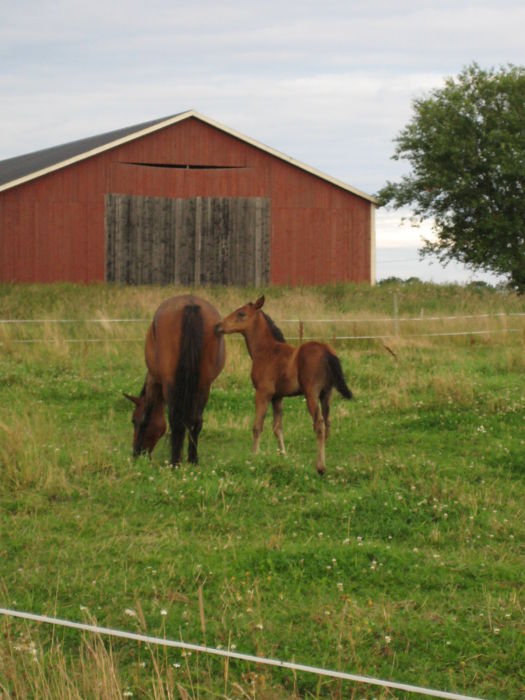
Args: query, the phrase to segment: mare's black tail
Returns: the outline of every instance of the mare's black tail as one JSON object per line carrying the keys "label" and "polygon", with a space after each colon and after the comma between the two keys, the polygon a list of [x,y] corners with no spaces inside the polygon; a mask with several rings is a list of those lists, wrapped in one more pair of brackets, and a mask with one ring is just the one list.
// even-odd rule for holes
{"label": "mare's black tail", "polygon": [[335,387],[344,398],[351,399],[353,395],[346,383],[339,358],[335,355],[328,351],[327,350],[326,356],[327,362],[332,378],[333,383]]}
{"label": "mare's black tail", "polygon": [[197,392],[200,376],[200,368],[203,346],[203,321],[200,307],[196,305],[187,305],[183,311],[180,343],[179,358],[174,380],[174,385],[169,392],[168,401],[168,409],[169,421],[172,434],[172,464],[180,462],[180,456],[185,430],[190,428],[196,417]]}

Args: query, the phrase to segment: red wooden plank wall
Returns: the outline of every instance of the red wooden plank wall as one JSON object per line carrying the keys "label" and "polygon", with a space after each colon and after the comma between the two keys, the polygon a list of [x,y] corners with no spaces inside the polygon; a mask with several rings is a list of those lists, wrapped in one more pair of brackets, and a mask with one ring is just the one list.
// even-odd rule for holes
{"label": "red wooden plank wall", "polygon": [[275,284],[320,284],[345,280],[370,282],[370,235],[371,203],[287,163],[197,119],[192,118],[14,188],[0,193],[0,281],[67,281],[86,282],[105,279],[104,197],[106,193],[182,198],[191,197],[269,197],[271,202],[272,235],[271,248],[271,282]]}

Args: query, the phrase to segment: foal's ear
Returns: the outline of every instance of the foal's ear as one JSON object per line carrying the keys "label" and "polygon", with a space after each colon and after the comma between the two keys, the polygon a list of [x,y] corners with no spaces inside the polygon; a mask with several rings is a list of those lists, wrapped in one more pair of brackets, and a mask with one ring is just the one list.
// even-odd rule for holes
{"label": "foal's ear", "polygon": [[263,294],[255,303],[254,305],[256,310],[261,309],[264,304],[265,298]]}
{"label": "foal's ear", "polygon": [[136,405],[137,405],[141,402],[140,401],[139,397],[136,397],[123,392],[124,397],[131,401],[132,402]]}

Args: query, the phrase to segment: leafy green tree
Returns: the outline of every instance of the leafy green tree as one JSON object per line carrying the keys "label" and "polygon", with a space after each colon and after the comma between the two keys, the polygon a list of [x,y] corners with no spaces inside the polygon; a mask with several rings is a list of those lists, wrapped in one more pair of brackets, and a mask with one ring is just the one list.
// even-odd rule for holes
{"label": "leafy green tree", "polygon": [[421,254],[434,254],[443,262],[454,259],[476,269],[481,269],[506,276],[512,286],[521,293],[525,292],[525,68],[510,65],[500,69],[483,70],[475,63],[462,71],[456,79],[448,77],[443,88],[433,90],[429,95],[413,101],[413,118],[396,138],[393,160],[408,159],[412,172],[397,183],[388,182],[378,193],[379,204],[396,208],[411,207],[416,221],[432,219],[436,241],[426,240]]}

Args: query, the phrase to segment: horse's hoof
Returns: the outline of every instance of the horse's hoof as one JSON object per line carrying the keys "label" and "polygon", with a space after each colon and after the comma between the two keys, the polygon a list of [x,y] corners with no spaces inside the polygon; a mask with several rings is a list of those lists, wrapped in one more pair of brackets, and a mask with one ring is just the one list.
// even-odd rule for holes
{"label": "horse's hoof", "polygon": [[319,475],[320,476],[322,477],[325,473],[326,470],[325,467],[317,467],[317,471]]}

